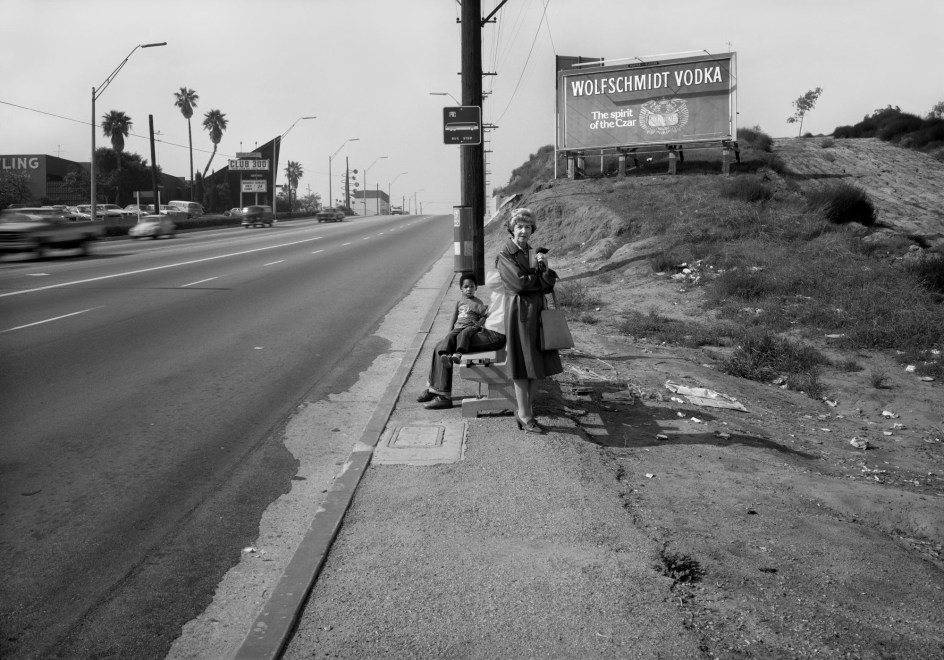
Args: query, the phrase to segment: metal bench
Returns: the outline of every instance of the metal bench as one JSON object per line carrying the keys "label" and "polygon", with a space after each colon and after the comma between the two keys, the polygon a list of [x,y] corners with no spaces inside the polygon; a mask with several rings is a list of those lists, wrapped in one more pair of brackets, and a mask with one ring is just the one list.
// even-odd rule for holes
{"label": "metal bench", "polygon": [[478,395],[473,398],[465,398],[462,402],[462,417],[477,417],[479,413],[486,411],[516,410],[517,406],[513,385],[505,370],[506,352],[504,348],[497,351],[467,354],[455,371],[458,376],[468,381],[476,382],[478,386]]}

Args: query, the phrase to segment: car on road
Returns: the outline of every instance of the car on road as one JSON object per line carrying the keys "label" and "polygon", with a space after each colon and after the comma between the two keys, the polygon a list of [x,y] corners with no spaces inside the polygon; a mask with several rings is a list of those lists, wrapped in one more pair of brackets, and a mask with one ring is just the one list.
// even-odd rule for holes
{"label": "car on road", "polygon": [[250,205],[240,209],[239,214],[242,218],[241,225],[247,228],[257,226],[265,226],[272,227],[274,220],[274,215],[271,206],[263,205]]}
{"label": "car on road", "polygon": [[318,222],[339,222],[344,220],[345,216],[344,211],[338,208],[327,207],[319,211],[316,215]]}
{"label": "car on road", "polygon": [[224,216],[236,216],[240,215],[241,209],[238,207],[234,207],[223,213]]}
{"label": "car on road", "polygon": [[42,258],[49,248],[62,249],[79,248],[83,254],[88,254],[89,244],[103,235],[104,231],[103,223],[86,220],[71,220],[57,209],[50,207],[27,207],[0,211],[0,253],[34,252],[37,258]]}
{"label": "car on road", "polygon": [[129,229],[128,235],[133,239],[149,237],[156,240],[162,236],[166,236],[172,239],[176,234],[176,226],[172,218],[167,215],[156,215],[152,214],[142,216],[136,224]]}
{"label": "car on road", "polygon": [[391,206],[390,210],[390,214],[393,215],[402,215],[404,214],[402,206]]}

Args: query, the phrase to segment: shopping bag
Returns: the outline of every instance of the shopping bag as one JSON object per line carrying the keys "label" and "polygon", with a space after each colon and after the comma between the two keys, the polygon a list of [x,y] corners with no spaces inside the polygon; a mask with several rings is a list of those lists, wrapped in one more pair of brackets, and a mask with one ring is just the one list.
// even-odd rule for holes
{"label": "shopping bag", "polygon": [[541,311],[540,320],[540,350],[545,351],[574,348],[574,342],[568,326],[564,312],[556,308],[556,296],[554,302],[555,308],[546,308]]}

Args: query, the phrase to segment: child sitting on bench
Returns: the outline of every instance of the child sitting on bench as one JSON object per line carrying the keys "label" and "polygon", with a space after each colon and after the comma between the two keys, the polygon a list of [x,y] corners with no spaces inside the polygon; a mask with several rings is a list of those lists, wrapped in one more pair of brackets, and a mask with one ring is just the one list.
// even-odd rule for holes
{"label": "child sitting on bench", "polygon": [[[487,308],[474,296],[476,289],[474,276],[464,274],[459,281],[465,298],[458,300],[450,325],[451,329],[447,336],[437,344],[432,353],[427,387],[417,399],[429,409],[444,409],[453,407],[451,396],[452,384],[452,365],[461,361],[461,354],[499,350],[505,344],[504,311],[504,288],[497,271],[487,273],[485,286],[490,292],[489,304]],[[467,304],[472,307],[470,299],[478,302],[487,313],[482,324],[465,324],[457,329],[460,305]]]}

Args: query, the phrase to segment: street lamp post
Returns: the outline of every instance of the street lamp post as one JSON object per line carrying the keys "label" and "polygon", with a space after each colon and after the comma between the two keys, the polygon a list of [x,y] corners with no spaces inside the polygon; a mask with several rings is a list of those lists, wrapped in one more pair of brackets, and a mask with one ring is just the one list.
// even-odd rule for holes
{"label": "street lamp post", "polygon": [[[97,218],[96,211],[96,190],[95,167],[96,134],[98,126],[96,116],[96,101],[110,84],[138,48],[147,48],[165,46],[167,42],[143,44],[136,45],[132,50],[98,88],[93,87],[91,97],[91,113],[92,117],[91,128],[91,154],[90,165],[91,191],[91,217],[93,221]],[[155,213],[159,212],[158,202],[155,198]]]}
{"label": "street lamp post", "polygon": [[349,138],[343,142],[341,146],[337,149],[335,153],[329,156],[329,179],[328,202],[328,206],[334,207],[334,204],[332,194],[332,174],[331,167],[333,158],[337,156],[346,144],[351,141],[359,141],[359,138]]}
{"label": "street lamp post", "polygon": [[409,173],[405,171],[400,173],[392,180],[388,184],[388,203],[389,205],[392,199],[391,196],[391,188],[393,183],[401,176]]}
{"label": "street lamp post", "polygon": [[463,105],[451,94],[447,92],[430,92],[429,95],[444,96],[449,96],[455,102],[458,107]]}
{"label": "street lamp post", "polygon": [[[273,217],[277,218],[276,186],[277,178],[277,163],[278,149],[281,141],[300,121],[310,119],[316,119],[316,116],[305,116],[297,118],[285,132],[275,139],[273,146],[273,158],[272,167],[273,171],[272,180],[272,201]],[[290,203],[289,211],[291,214],[291,196],[289,196]]]}
{"label": "street lamp post", "polygon": [[378,160],[388,158],[388,156],[380,156],[373,161],[364,171],[364,217],[367,217],[367,174],[374,164],[376,164]]}

